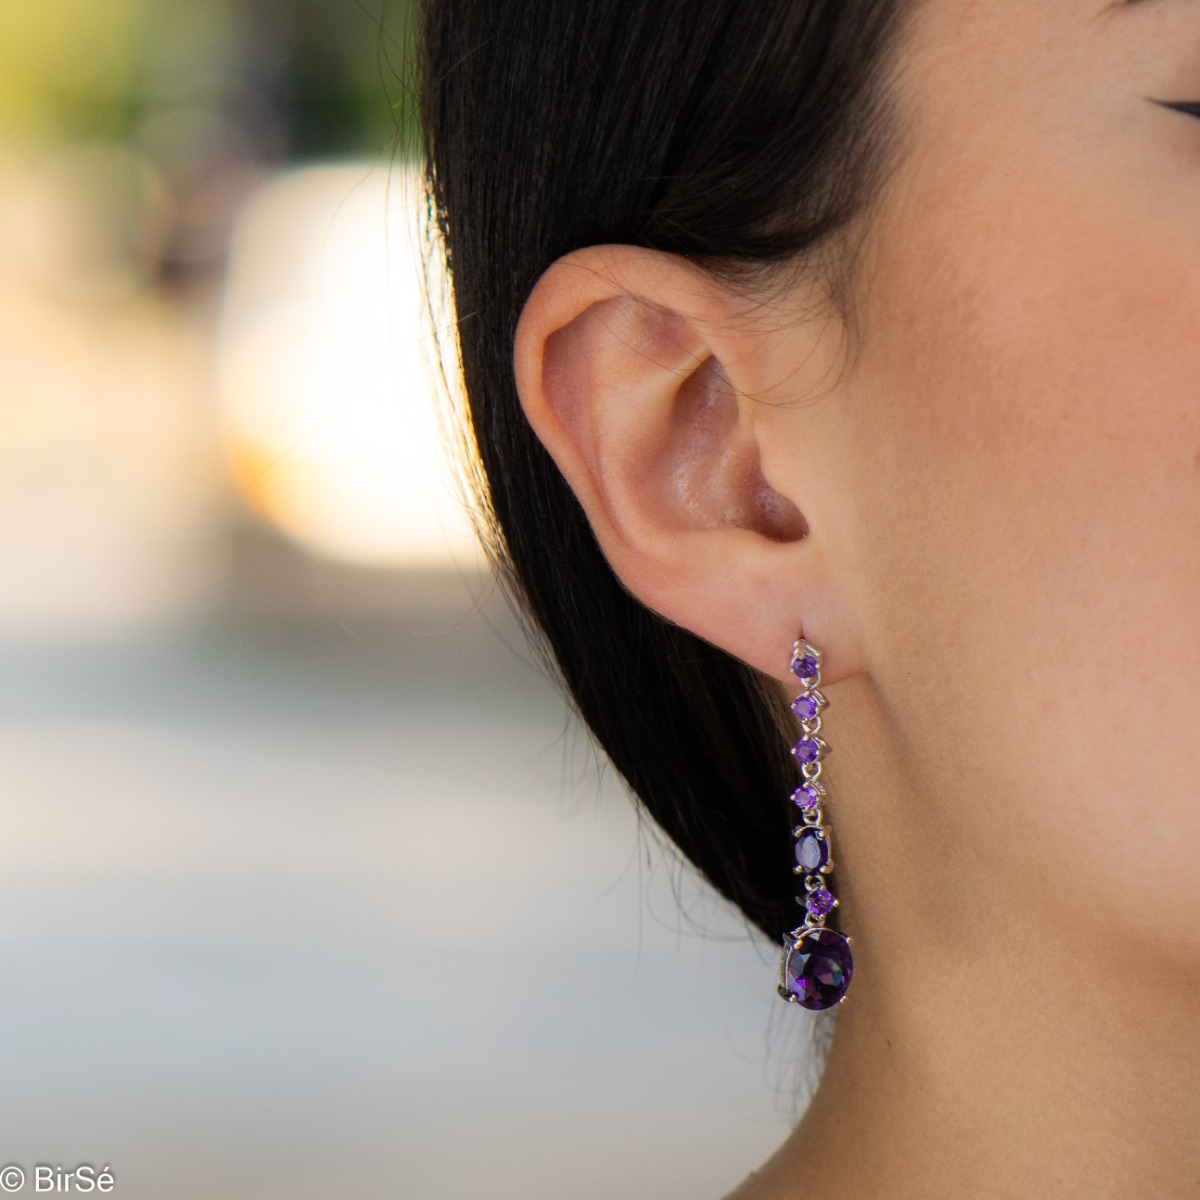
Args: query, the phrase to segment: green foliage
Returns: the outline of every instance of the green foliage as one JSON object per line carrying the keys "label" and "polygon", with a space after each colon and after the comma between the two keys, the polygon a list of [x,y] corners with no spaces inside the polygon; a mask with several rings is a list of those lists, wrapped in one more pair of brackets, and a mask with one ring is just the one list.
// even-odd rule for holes
{"label": "green foliage", "polygon": [[163,111],[194,110],[252,123],[255,112],[270,109],[282,122],[290,154],[299,156],[386,152],[409,144],[414,126],[410,79],[411,0],[128,0],[8,0],[0,6],[0,139],[7,141],[58,141],[95,137],[113,140],[132,139],[145,121]]}
{"label": "green foliage", "polygon": [[415,131],[411,75],[413,7],[409,0],[293,0],[295,39],[291,72],[296,90],[294,96],[296,124],[301,154],[318,154],[354,148],[365,150],[407,146]]}

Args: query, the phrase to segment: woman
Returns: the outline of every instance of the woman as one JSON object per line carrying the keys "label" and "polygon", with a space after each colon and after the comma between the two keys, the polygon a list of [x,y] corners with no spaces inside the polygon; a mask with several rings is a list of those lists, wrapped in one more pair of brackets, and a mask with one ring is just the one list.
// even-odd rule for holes
{"label": "woman", "polygon": [[1200,1190],[1200,500],[1200,6],[1181,0],[766,0],[751,6],[724,0],[429,0],[425,28],[424,117],[432,202],[453,276],[464,377],[497,552],[589,726],[648,810],[711,882],[776,943],[802,926],[793,846],[796,720],[785,707],[795,639],[821,651],[826,823],[837,845],[836,907],[822,927],[853,937],[853,964],[821,1084],[801,1123],[774,1157],[733,1194],[739,1200],[822,1197],[1194,1197]]}

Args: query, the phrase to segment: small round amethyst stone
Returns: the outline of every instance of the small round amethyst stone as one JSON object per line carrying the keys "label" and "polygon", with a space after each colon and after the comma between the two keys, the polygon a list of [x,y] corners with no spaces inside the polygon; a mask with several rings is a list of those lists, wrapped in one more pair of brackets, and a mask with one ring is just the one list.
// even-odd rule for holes
{"label": "small round amethyst stone", "polygon": [[813,763],[818,757],[819,747],[817,742],[808,738],[802,738],[793,747],[791,752],[798,764]]}
{"label": "small round amethyst stone", "polygon": [[817,715],[819,705],[815,697],[810,693],[797,696],[791,703],[791,708],[794,714],[803,721],[809,721]]}
{"label": "small round amethyst stone", "polygon": [[816,659],[810,655],[798,655],[791,661],[791,670],[799,679],[806,680],[812,678],[817,674],[818,668]]}
{"label": "small round amethyst stone", "polygon": [[807,894],[806,901],[806,911],[814,917],[822,917],[831,912],[834,906],[834,899],[831,893],[823,888],[817,888]]}
{"label": "small round amethyst stone", "polygon": [[819,872],[829,861],[829,845],[818,826],[804,828],[797,838],[795,846],[796,861],[806,874]]}
{"label": "small round amethyst stone", "polygon": [[784,972],[787,989],[800,1005],[810,1010],[819,1011],[830,1007],[843,999],[851,979],[853,965],[851,952],[846,938],[835,930],[821,929],[805,934],[787,954]]}
{"label": "small round amethyst stone", "polygon": [[791,799],[802,811],[811,811],[819,805],[820,794],[812,784],[806,784],[792,792]]}

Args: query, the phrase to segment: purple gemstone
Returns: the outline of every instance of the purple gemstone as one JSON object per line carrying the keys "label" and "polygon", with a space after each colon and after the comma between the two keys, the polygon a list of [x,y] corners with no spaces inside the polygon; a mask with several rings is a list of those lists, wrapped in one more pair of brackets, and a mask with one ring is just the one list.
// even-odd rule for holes
{"label": "purple gemstone", "polygon": [[791,670],[797,677],[803,680],[812,678],[817,674],[818,666],[815,658],[810,655],[796,655],[791,662]]}
{"label": "purple gemstone", "polygon": [[806,901],[806,908],[809,914],[815,917],[826,916],[834,908],[834,899],[831,893],[823,888],[817,888],[807,894]]}
{"label": "purple gemstone", "polygon": [[794,745],[791,752],[797,762],[801,764],[814,762],[818,757],[819,749],[817,742],[807,738],[803,738]]}
{"label": "purple gemstone", "polygon": [[811,811],[819,804],[820,794],[815,786],[806,783],[791,794],[791,801],[804,811]]}
{"label": "purple gemstone", "polygon": [[795,856],[798,864],[806,874],[819,872],[829,861],[829,845],[818,826],[811,826],[803,829],[797,838],[795,846]]}
{"label": "purple gemstone", "polygon": [[809,721],[817,715],[819,705],[815,696],[810,693],[797,696],[791,703],[791,708],[794,714],[803,721]]}
{"label": "purple gemstone", "polygon": [[822,929],[805,934],[788,953],[784,971],[787,989],[800,1005],[810,1010],[819,1011],[830,1007],[843,999],[851,979],[853,965],[851,952],[846,938],[835,930]]}

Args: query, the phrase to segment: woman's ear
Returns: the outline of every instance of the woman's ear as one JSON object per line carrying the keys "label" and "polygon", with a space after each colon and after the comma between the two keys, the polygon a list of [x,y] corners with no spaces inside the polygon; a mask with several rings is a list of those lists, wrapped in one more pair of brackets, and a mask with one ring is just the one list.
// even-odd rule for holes
{"label": "woman's ear", "polygon": [[796,394],[798,363],[812,358],[811,348],[797,344],[797,330],[746,319],[734,297],[702,270],[676,256],[629,246],[596,246],[569,254],[551,266],[532,291],[518,324],[514,352],[515,381],[526,416],[585,510],[602,550],[623,584],[649,608],[764,671],[782,678],[791,641],[806,626],[806,616],[825,607],[820,563],[810,544],[801,497],[803,479],[768,479],[761,446],[788,410],[779,404],[781,381],[789,381],[788,396]]}

